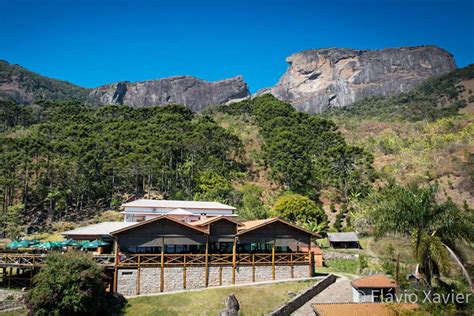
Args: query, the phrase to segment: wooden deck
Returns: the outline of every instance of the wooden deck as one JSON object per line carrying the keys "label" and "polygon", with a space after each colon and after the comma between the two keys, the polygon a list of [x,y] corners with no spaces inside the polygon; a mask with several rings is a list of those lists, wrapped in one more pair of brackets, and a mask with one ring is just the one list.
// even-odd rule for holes
{"label": "wooden deck", "polygon": [[[117,267],[126,267],[131,268],[141,266],[161,266],[162,264],[166,266],[180,265],[229,265],[233,264],[244,265],[299,264],[307,264],[309,261],[309,253],[277,253],[273,254],[261,253],[256,254],[236,254],[234,262],[233,254],[135,254],[126,254],[117,258]],[[4,253],[0,255],[0,267],[13,267],[24,268],[39,267],[44,264],[48,254],[26,254]],[[93,255],[91,256],[99,265],[107,267],[115,267],[115,255],[109,254],[107,255]]]}
{"label": "wooden deck", "polygon": [[[142,268],[160,268],[162,276],[165,268],[170,266],[177,267],[182,267],[185,271],[186,267],[197,266],[201,266],[206,267],[206,281],[208,277],[208,267],[213,266],[232,266],[232,284],[235,284],[236,270],[238,266],[252,266],[253,271],[259,266],[272,266],[272,279],[275,279],[275,267],[279,265],[290,265],[293,276],[293,266],[302,265],[307,265],[309,268],[309,277],[313,272],[313,252],[295,253],[272,253],[209,254],[121,254],[117,256],[113,254],[99,255],[91,255],[91,258],[95,260],[99,265],[103,266],[110,277],[110,291],[116,291],[117,287],[117,271],[120,269],[137,269],[139,275]],[[41,254],[0,253],[0,286],[11,287],[27,287],[31,286],[33,277],[45,263],[48,255]],[[138,277],[137,282],[140,282],[140,277]],[[163,277],[161,281],[163,284]]]}
{"label": "wooden deck", "polygon": [[[4,267],[29,268],[39,267],[44,264],[48,254],[30,254],[8,253],[0,253],[0,268]],[[108,266],[113,267],[114,263],[115,255],[92,255],[92,258],[99,264],[103,266]]]}

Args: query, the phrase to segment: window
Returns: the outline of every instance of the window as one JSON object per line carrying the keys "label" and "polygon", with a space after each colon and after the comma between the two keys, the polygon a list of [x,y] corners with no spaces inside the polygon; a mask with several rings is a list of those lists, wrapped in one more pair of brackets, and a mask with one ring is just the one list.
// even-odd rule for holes
{"label": "window", "polygon": [[145,216],[135,216],[134,219],[136,222],[141,222],[145,220]]}

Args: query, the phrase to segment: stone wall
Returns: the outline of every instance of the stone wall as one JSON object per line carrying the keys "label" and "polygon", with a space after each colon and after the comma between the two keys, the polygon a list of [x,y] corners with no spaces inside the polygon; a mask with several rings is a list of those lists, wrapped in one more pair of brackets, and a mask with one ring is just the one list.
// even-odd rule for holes
{"label": "stone wall", "polygon": [[[117,274],[117,292],[126,296],[155,293],[161,292],[161,267],[146,267],[148,268],[134,269],[118,269]],[[206,288],[206,275],[204,266],[189,266],[187,267],[164,267],[163,272],[163,291],[165,292],[188,289]],[[261,266],[237,266],[235,270],[235,284],[243,284],[248,283],[257,282],[269,281],[273,280],[272,265],[263,265]],[[208,269],[208,287],[216,286],[232,285],[232,266],[210,266]],[[308,265],[295,265],[292,267],[288,265],[275,265],[275,280],[295,279],[310,277]]]}
{"label": "stone wall", "polygon": [[320,293],[336,281],[336,276],[331,274],[322,280],[314,285],[305,290],[288,302],[287,302],[269,314],[269,316],[285,316],[291,314],[297,310],[315,296]]}

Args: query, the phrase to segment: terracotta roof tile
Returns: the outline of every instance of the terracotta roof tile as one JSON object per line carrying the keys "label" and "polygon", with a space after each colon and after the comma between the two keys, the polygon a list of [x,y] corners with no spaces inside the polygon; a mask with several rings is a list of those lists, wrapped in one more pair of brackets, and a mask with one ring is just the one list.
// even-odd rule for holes
{"label": "terracotta roof tile", "polygon": [[399,311],[411,311],[419,308],[419,305],[406,303],[400,304],[374,303],[328,303],[324,304],[313,304],[312,307],[317,316],[340,316],[344,315],[357,316],[395,316],[400,314]]}
{"label": "terracotta roof tile", "polygon": [[377,274],[379,275],[374,275],[357,279],[351,282],[351,285],[355,288],[392,288],[396,287],[396,285],[395,281],[382,274]]}

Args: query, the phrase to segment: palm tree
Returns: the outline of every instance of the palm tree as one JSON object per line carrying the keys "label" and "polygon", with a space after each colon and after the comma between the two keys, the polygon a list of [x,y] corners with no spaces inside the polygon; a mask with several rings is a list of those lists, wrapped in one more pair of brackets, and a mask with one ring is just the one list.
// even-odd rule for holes
{"label": "palm tree", "polygon": [[428,286],[432,286],[432,279],[449,272],[449,256],[453,257],[462,270],[467,282],[472,290],[471,279],[460,258],[458,244],[463,243],[471,243],[474,239],[474,215],[472,210],[459,210],[451,200],[438,204],[436,197],[437,185],[428,185],[424,186],[413,183],[406,186],[400,186],[392,184],[381,190],[378,203],[371,214],[376,225],[377,233],[381,235],[388,233],[400,233],[412,236],[412,245],[414,256],[418,264],[417,268],[421,273]]}

